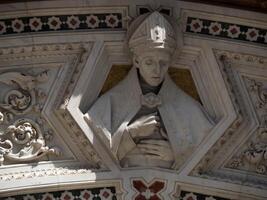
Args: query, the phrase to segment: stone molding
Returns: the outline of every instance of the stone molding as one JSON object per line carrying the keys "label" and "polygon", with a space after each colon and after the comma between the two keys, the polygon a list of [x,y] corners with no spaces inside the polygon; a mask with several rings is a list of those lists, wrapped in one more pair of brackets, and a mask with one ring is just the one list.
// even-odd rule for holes
{"label": "stone molding", "polygon": [[[252,155],[256,159],[256,152],[251,150],[255,148],[255,137],[259,136],[259,134],[253,135],[254,131],[265,134],[265,125],[260,124],[264,117],[264,111],[261,111],[259,117],[259,123],[252,120],[257,120],[257,117],[253,118],[254,108],[265,110],[265,96],[264,98],[265,90],[263,84],[259,84],[264,88],[261,89],[250,86],[240,86],[239,77],[241,77],[241,82],[246,82],[247,77],[254,77],[250,74],[250,70],[246,71],[246,66],[250,66],[252,68],[262,68],[263,70],[266,63],[266,57],[220,50],[214,50],[216,56],[220,64],[221,70],[230,94],[234,105],[238,114],[233,127],[232,125],[202,159],[195,169],[192,173],[195,176],[199,176],[204,178],[234,182],[254,187],[262,188],[266,188],[266,182],[263,177],[258,174],[265,174],[265,170],[264,151],[265,145],[260,145],[260,149],[258,149],[258,153],[261,159],[257,160],[254,171],[254,174],[248,173],[252,170],[250,166],[240,168],[242,164],[242,159],[250,159]],[[247,88],[255,88],[256,93],[259,92],[260,97],[258,97],[259,101],[252,103],[254,105],[249,105],[244,99],[244,92],[246,93]],[[234,146],[241,140],[246,141],[253,146],[247,149],[239,149],[240,147],[234,151],[237,155],[233,157],[231,155],[231,160],[224,157],[232,151]],[[222,163],[225,159],[227,163]],[[235,169],[230,171],[228,168]],[[241,154],[242,158],[237,156]],[[265,76],[262,73],[262,78]],[[247,173],[242,173],[242,170]],[[245,124],[249,124],[246,127]]]}

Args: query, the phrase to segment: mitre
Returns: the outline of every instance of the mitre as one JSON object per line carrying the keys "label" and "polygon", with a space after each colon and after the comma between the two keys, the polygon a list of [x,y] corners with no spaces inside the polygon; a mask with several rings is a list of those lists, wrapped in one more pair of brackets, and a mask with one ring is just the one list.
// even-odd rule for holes
{"label": "mitre", "polygon": [[166,50],[172,53],[176,47],[176,40],[175,36],[176,36],[174,29],[171,24],[163,15],[156,11],[148,14],[142,15],[138,17],[133,21],[128,30],[128,41],[130,50],[136,53],[138,52],[142,52],[153,49],[161,49]]}

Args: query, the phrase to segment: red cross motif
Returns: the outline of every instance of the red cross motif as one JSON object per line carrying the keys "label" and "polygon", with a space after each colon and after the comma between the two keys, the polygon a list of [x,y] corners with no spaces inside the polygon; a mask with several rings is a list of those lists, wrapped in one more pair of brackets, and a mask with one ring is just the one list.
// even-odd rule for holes
{"label": "red cross motif", "polygon": [[137,192],[134,198],[134,200],[162,200],[162,197],[158,194],[161,192],[162,192],[165,186],[165,182],[164,181],[156,180],[150,183],[146,183],[145,181],[139,179],[137,180],[133,180],[132,183],[133,187],[136,191]]}
{"label": "red cross motif", "polygon": [[229,31],[233,34],[236,34],[238,31],[237,32],[236,28],[233,28]]}
{"label": "red cross motif", "polygon": [[249,34],[251,38],[255,37],[257,34],[253,31],[252,30]]}
{"label": "red cross motif", "polygon": [[219,30],[218,25],[217,27],[216,25],[212,27],[213,31],[216,32]]}
{"label": "red cross motif", "polygon": [[193,28],[198,29],[200,27],[199,23],[196,23],[192,25],[195,27]]}

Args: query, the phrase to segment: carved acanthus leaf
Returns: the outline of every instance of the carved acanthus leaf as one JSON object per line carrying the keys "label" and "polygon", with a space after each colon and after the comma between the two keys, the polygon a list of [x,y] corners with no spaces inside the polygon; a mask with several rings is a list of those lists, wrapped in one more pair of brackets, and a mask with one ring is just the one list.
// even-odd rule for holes
{"label": "carved acanthus leaf", "polygon": [[[222,180],[228,182],[235,182],[239,180],[241,184],[259,188],[266,188],[267,183],[264,178],[267,173],[266,167],[267,165],[266,158],[267,130],[266,87],[267,89],[266,73],[262,73],[257,75],[253,72],[250,77],[247,66],[252,70],[265,71],[267,58],[255,55],[243,54],[229,51],[215,50],[215,54],[217,58],[220,69],[226,85],[237,115],[236,119],[233,123],[225,132],[222,136],[202,159],[192,172],[193,176],[198,176],[209,179]],[[245,143],[236,149],[235,147],[240,144],[242,138],[242,143],[246,139]]]}
{"label": "carved acanthus leaf", "polygon": [[0,104],[0,165],[14,163],[30,162],[39,160],[44,158],[44,156],[50,154],[59,155],[59,150],[56,148],[51,148],[47,146],[47,142],[52,133],[48,134],[49,130],[44,124],[41,115],[41,111],[46,99],[47,94],[42,88],[41,84],[45,84],[48,80],[48,71],[44,70],[43,71],[33,75],[29,73],[13,72],[8,72],[0,74],[0,81],[1,85],[4,89],[1,94],[3,98]]}
{"label": "carved acanthus leaf", "polygon": [[43,98],[47,95],[39,88],[37,86],[38,83],[46,82],[48,79],[47,71],[45,71],[36,76],[26,75],[22,73],[16,72],[9,72],[0,74],[0,82],[12,87],[13,89],[9,90],[5,95],[4,99],[4,103],[0,103],[0,110],[5,111],[3,115],[14,115],[12,114],[19,115],[24,114],[28,112],[33,109],[38,110],[38,106],[36,102],[36,98]]}
{"label": "carved acanthus leaf", "polygon": [[54,154],[58,155],[60,151],[56,148],[50,148],[46,146],[46,142],[43,134],[38,124],[33,121],[29,119],[21,119],[16,121],[13,125],[8,126],[6,130],[0,134],[0,165],[2,165],[5,159],[15,162],[20,162],[31,161],[39,159],[48,154]]}
{"label": "carved acanthus leaf", "polygon": [[[246,84],[254,106],[256,112],[259,118],[259,126],[254,134],[250,137],[248,141],[243,148],[243,150],[237,154],[227,163],[226,167],[254,172],[260,174],[267,174],[267,113],[266,115],[267,107],[267,81],[261,81],[245,77],[244,80]],[[237,164],[237,160],[239,161]]]}

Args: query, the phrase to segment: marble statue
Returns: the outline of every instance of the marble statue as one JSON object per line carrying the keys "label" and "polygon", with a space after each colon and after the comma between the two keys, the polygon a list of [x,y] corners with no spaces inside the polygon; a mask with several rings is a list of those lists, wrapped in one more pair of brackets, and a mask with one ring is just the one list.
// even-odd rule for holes
{"label": "marble statue", "polygon": [[167,73],[176,45],[176,34],[170,22],[158,12],[154,12],[137,18],[129,28],[129,45],[130,49],[133,53],[133,67],[125,78],[120,83],[97,99],[85,116],[85,119],[93,121],[96,126],[101,127],[103,134],[109,138],[111,150],[120,163],[122,167],[147,167],[178,168],[213,126],[200,104],[181,90],[175,84],[170,78]]}

